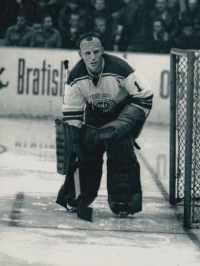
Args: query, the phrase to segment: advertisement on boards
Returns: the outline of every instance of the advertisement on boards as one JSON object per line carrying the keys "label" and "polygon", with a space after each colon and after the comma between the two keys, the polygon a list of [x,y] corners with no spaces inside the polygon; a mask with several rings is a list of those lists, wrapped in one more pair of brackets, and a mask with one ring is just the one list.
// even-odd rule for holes
{"label": "advertisement on boards", "polygon": [[[65,75],[63,63],[65,59],[69,61],[69,69],[73,68],[80,58],[77,51],[58,49],[41,49],[0,47],[0,115],[6,117],[20,116],[29,117],[62,117],[62,102],[65,80]],[[154,95],[152,111],[147,121],[158,123],[169,123],[169,55],[138,54],[126,53],[125,57],[136,69],[140,71],[149,82],[152,88]],[[124,57],[123,53],[111,53],[120,57]]]}

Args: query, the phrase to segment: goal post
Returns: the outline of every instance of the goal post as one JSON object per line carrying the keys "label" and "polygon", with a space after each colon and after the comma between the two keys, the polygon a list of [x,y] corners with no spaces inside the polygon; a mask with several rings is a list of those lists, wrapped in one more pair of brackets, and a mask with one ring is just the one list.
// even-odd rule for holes
{"label": "goal post", "polygon": [[190,50],[183,50],[172,48],[170,54],[170,175],[169,198],[170,204],[174,205],[183,201],[184,209],[184,227],[190,228],[194,225],[200,224],[200,51]]}

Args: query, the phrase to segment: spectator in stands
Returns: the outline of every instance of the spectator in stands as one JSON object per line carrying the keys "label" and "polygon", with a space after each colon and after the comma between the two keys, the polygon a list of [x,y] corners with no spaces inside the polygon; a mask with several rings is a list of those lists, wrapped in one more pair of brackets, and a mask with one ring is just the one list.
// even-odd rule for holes
{"label": "spectator in stands", "polygon": [[138,6],[138,0],[124,0],[125,5],[121,10],[119,15],[117,29],[115,37],[115,44],[117,44],[120,51],[126,51],[127,48],[130,43],[131,37],[131,30],[133,26],[133,18],[135,14],[135,12]]}
{"label": "spectator in stands", "polygon": [[52,18],[49,14],[45,14],[43,18],[43,24],[41,24],[40,28],[35,30],[33,33],[31,42],[31,46],[33,47],[37,47],[56,48],[60,48],[61,46],[61,37],[59,31],[54,28],[53,27],[53,23]]}
{"label": "spectator in stands", "polygon": [[146,52],[146,43],[149,39],[151,35],[153,26],[153,22],[150,16],[150,9],[151,11],[152,2],[145,0],[140,0],[138,6],[133,14],[132,21],[132,26],[129,31],[130,36],[130,40],[128,41],[129,45],[128,46],[127,51],[138,52]]}
{"label": "spectator in stands", "polygon": [[24,14],[25,13],[27,20],[27,24],[30,26],[32,26],[35,21],[36,12],[35,14],[37,7],[37,1],[35,0],[16,0],[16,2],[18,5],[20,10],[23,10]]}
{"label": "spectator in stands", "polygon": [[94,23],[95,25],[95,18],[101,18],[101,17],[105,19],[106,21],[107,26],[106,26],[108,30],[112,32],[112,17],[108,10],[106,9],[105,0],[94,0],[93,5],[92,16],[91,20],[92,18],[92,28],[96,27],[95,26]]}
{"label": "spectator in stands", "polygon": [[17,24],[12,26],[8,28],[7,33],[6,31],[5,44],[6,46],[25,47],[29,47],[30,45],[33,31],[31,27],[27,26],[26,19],[24,12],[20,11],[17,17]]}
{"label": "spectator in stands", "polygon": [[196,34],[200,36],[200,5],[198,0],[188,0],[188,2],[187,9],[183,12],[181,14],[181,19],[182,23],[189,20],[194,22],[195,30]]}
{"label": "spectator in stands", "polygon": [[86,32],[91,29],[91,16],[89,10],[89,9],[81,7],[80,4],[79,0],[69,0],[65,2],[64,1],[64,6],[60,11],[58,17],[58,28],[62,36],[64,36],[70,25],[70,15],[73,13],[78,13],[79,15],[79,21],[81,29],[84,32]]}
{"label": "spectator in stands", "polygon": [[17,19],[17,16],[20,10],[20,8],[18,4],[15,0],[1,0],[0,3],[0,39],[4,39],[5,37],[6,32],[8,28],[15,24]]}
{"label": "spectator in stands", "polygon": [[63,0],[48,0],[47,3],[47,7],[49,14],[51,14],[53,21],[54,27],[57,28],[58,28],[58,15],[63,5]]}
{"label": "spectator in stands", "polygon": [[147,43],[147,51],[151,53],[169,53],[171,48],[170,40],[169,39],[169,35],[165,30],[165,24],[164,20],[160,19],[153,21],[153,31],[152,35],[150,39]]}
{"label": "spectator in stands", "polygon": [[105,5],[106,3],[106,8],[111,15],[112,17],[112,29],[113,33],[116,33],[117,31],[118,20],[121,12],[122,8],[126,6],[125,2],[122,0],[106,0]]}
{"label": "spectator in stands", "polygon": [[71,13],[70,16],[69,22],[69,26],[65,32],[62,37],[62,46],[63,48],[72,49],[77,49],[77,44],[76,46],[77,41],[82,33],[82,30],[80,26],[80,20],[79,22],[80,17],[78,13]]}
{"label": "spectator in stands", "polygon": [[43,23],[43,18],[44,14],[48,14],[51,15],[50,9],[48,5],[48,0],[38,0],[37,2],[37,6],[35,12],[35,18],[33,27],[36,28],[40,27],[40,24]]}
{"label": "spectator in stands", "polygon": [[155,5],[150,14],[153,22],[154,21],[157,19],[163,19],[165,23],[165,30],[170,34],[172,34],[176,27],[176,26],[178,19],[176,16],[176,13],[173,12],[173,9],[169,8],[168,5],[168,1],[166,0],[156,0],[156,1]]}
{"label": "spectator in stands", "polygon": [[94,20],[94,33],[97,38],[100,39],[101,43],[105,50],[112,51],[113,49],[114,44],[113,43],[113,38],[112,33],[108,27],[107,28],[107,23],[108,23],[106,18],[99,16],[97,16]]}
{"label": "spectator in stands", "polygon": [[176,37],[172,38],[172,46],[173,48],[186,49],[200,49],[200,39],[199,37],[195,35],[195,28],[194,21],[190,20],[185,20],[182,28],[182,32],[181,36]]}

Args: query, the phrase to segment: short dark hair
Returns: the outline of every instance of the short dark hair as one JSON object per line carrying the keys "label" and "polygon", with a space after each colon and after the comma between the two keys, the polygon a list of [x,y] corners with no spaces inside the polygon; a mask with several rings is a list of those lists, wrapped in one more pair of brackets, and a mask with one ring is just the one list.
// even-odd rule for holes
{"label": "short dark hair", "polygon": [[88,41],[89,41],[93,40],[91,39],[95,37],[96,38],[98,38],[97,34],[95,32],[91,31],[89,32],[88,32],[80,36],[76,44],[79,50],[80,46],[80,44],[84,39]]}

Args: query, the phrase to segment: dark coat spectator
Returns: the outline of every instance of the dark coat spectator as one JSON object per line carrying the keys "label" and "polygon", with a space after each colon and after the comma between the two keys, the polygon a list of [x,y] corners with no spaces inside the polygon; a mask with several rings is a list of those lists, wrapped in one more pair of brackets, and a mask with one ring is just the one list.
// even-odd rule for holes
{"label": "dark coat spectator", "polygon": [[127,48],[130,43],[132,32],[131,30],[133,25],[133,18],[135,14],[135,12],[138,6],[138,1],[140,0],[124,0],[125,5],[126,4],[121,10],[119,14],[118,22],[117,31],[115,35],[115,43],[118,44],[118,49],[121,51],[126,51]]}
{"label": "dark coat spectator", "polygon": [[43,14],[46,13],[50,14],[53,20],[53,23],[56,28],[58,27],[58,15],[62,7],[63,3],[64,0],[38,0],[37,3],[37,7],[35,13],[35,23],[40,23],[42,22]]}
{"label": "dark coat spectator", "polygon": [[96,17],[94,21],[94,28],[93,30],[96,37],[100,39],[101,43],[105,50],[112,51],[113,49],[114,44],[113,39],[112,32],[110,32],[110,30],[107,26],[107,22],[106,18],[104,18],[100,16],[101,17]]}
{"label": "dark coat spectator", "polygon": [[188,0],[188,5],[187,9],[183,12],[181,14],[181,20],[183,24],[186,21],[193,21],[195,28],[196,33],[200,36],[200,5],[198,0]]}
{"label": "dark coat spectator", "polygon": [[39,26],[42,22],[43,24],[43,18],[44,14],[48,14],[51,15],[51,11],[49,6],[48,5],[48,0],[38,0],[37,2],[37,6],[35,11],[34,26],[35,27]]}
{"label": "dark coat spectator", "polygon": [[188,20],[184,22],[181,35],[177,37],[172,38],[172,46],[173,48],[186,49],[200,49],[200,39],[199,37],[195,35],[195,29],[194,22]]}
{"label": "dark coat spectator", "polygon": [[19,14],[20,8],[18,4],[15,0],[1,0],[0,7],[0,39],[4,39],[5,37],[6,32],[8,28],[16,23],[18,12]]}
{"label": "dark coat spectator", "polygon": [[68,0],[65,4],[65,5],[60,11],[58,15],[58,28],[62,36],[63,36],[68,29],[70,25],[69,19],[70,21],[70,15],[73,13],[78,13],[79,15],[79,20],[80,26],[82,31],[86,32],[91,29],[91,12],[86,8],[82,8],[79,4],[79,0]]}
{"label": "dark coat spectator", "polygon": [[108,10],[107,9],[105,4],[105,0],[94,0],[94,2],[91,17],[92,15],[92,27],[91,29],[95,27],[95,18],[101,18],[101,17],[105,19],[106,21],[107,29],[112,32],[112,17]]}
{"label": "dark coat spectator", "polygon": [[155,20],[153,23],[153,31],[151,36],[150,37],[149,41],[147,41],[146,46],[146,52],[153,53],[169,53],[171,48],[171,43],[169,39],[169,35],[165,30],[165,24],[163,20],[159,19],[160,20]]}
{"label": "dark coat spectator", "polygon": [[33,33],[31,42],[31,46],[33,47],[37,47],[56,48],[60,48],[61,46],[61,37],[59,31],[54,28],[53,29],[53,24],[52,17],[49,15],[45,15],[44,18],[43,23],[40,27],[40,28],[35,30]]}
{"label": "dark coat spectator", "polygon": [[16,0],[16,1],[19,6],[20,10],[22,10],[24,13],[27,19],[27,24],[30,26],[32,26],[35,21],[36,10],[37,6],[37,0]]}
{"label": "dark coat spectator", "polygon": [[127,51],[142,52],[146,52],[146,43],[149,39],[152,32],[153,24],[152,20],[150,16],[150,8],[152,4],[152,3],[149,2],[144,0],[140,0],[138,6],[133,15],[132,21],[132,25],[129,31],[130,33],[130,40],[128,40],[128,46]]}
{"label": "dark coat spectator", "polygon": [[63,1],[65,0],[50,0],[48,1],[48,5],[49,13],[51,14],[54,24],[55,27],[58,28],[58,15],[63,5]]}
{"label": "dark coat spectator", "polygon": [[76,44],[81,34],[82,36],[83,32],[82,29],[80,26],[80,22],[79,20],[80,18],[78,13],[71,13],[70,16],[69,22],[69,26],[66,30],[65,32],[62,36],[62,46],[63,48],[72,49],[77,49],[77,44]]}
{"label": "dark coat spectator", "polygon": [[33,30],[31,27],[27,26],[26,21],[25,15],[21,12],[17,17],[17,24],[10,27],[8,29],[6,33],[5,41],[5,45],[8,46],[24,47],[28,47],[30,46]]}
{"label": "dark coat spectator", "polygon": [[165,24],[165,30],[171,35],[176,28],[176,24],[178,23],[178,18],[176,17],[176,13],[174,13],[173,9],[168,7],[168,1],[166,0],[156,0],[155,6],[154,7],[150,13],[153,22],[154,20],[160,19],[164,20]]}

